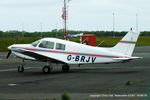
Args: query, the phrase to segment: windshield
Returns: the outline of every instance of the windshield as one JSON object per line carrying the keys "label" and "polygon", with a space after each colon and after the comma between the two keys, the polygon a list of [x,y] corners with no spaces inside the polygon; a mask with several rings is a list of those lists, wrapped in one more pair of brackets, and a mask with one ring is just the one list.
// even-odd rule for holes
{"label": "windshield", "polygon": [[31,45],[35,47],[37,46],[40,41],[36,41],[31,44]]}

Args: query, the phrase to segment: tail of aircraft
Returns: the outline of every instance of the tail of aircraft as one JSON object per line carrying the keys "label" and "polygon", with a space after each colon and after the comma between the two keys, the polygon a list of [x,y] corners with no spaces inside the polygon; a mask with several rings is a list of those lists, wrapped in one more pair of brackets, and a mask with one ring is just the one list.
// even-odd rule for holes
{"label": "tail of aircraft", "polygon": [[120,40],[120,41],[117,45],[112,48],[113,51],[115,52],[129,56],[131,56],[135,47],[137,41],[140,34],[140,32],[133,32],[132,29],[121,39],[123,40]]}

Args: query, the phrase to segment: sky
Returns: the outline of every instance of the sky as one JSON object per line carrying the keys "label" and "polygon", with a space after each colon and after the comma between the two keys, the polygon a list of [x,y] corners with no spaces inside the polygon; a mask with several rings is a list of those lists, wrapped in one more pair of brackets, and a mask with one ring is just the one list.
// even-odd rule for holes
{"label": "sky", "polygon": [[[114,14],[115,31],[129,31],[132,26],[133,30],[144,31],[150,31],[150,8],[149,3],[150,5],[150,0],[97,0],[71,0],[68,4],[68,29],[71,30],[92,31],[112,31],[113,29],[113,12]],[[62,29],[63,27],[63,22],[61,17],[62,13],[63,0],[0,0],[0,30],[6,31],[11,30],[18,30],[22,31],[23,30],[31,32],[38,31],[50,31],[54,29]],[[138,28],[135,26],[138,25]],[[135,23],[138,22],[138,24]],[[137,13],[137,18],[136,16]]]}

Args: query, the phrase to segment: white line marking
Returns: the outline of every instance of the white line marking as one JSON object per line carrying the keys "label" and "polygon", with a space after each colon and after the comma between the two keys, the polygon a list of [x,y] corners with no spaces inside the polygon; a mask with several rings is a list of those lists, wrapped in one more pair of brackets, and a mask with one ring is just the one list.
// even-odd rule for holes
{"label": "white line marking", "polygon": [[[18,69],[7,69],[5,70],[0,70],[0,72],[4,72],[11,71],[16,71]],[[27,67],[24,69],[31,69],[31,67]]]}
{"label": "white line marking", "polygon": [[16,86],[18,84],[8,84],[8,86]]}

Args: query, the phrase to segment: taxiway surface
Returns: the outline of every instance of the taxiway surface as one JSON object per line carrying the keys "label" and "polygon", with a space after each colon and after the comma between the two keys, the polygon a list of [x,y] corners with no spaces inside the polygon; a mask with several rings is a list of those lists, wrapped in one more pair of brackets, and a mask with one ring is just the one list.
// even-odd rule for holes
{"label": "taxiway surface", "polygon": [[[61,66],[59,64],[58,66],[54,65],[54,69],[52,73],[48,74],[43,74],[42,69],[42,67],[46,64],[44,63],[28,61],[27,60],[25,67],[26,68],[24,73],[18,73],[16,68],[21,62],[21,60],[16,58],[10,57],[10,59],[3,59],[6,57],[7,53],[0,53],[0,100],[44,100],[45,98],[49,98],[49,100],[53,98],[60,100],[62,92],[63,93],[67,93],[71,96],[72,100],[84,100],[87,98],[91,100],[101,100],[101,97],[95,98],[97,97],[92,97],[89,95],[98,94],[98,95],[105,94],[122,94],[120,95],[129,94],[141,94],[148,95],[144,97],[147,98],[150,91],[149,92],[150,86],[150,46],[145,46],[147,47],[136,47],[134,54],[136,56],[145,57],[142,59],[137,59],[132,61],[128,63],[104,64],[86,65],[84,65],[80,67],[75,66],[71,66],[71,71],[67,73],[63,73],[61,70]],[[135,100],[140,100],[143,98],[135,96],[134,95]],[[107,99],[109,100],[110,98],[106,97],[105,96],[104,100]],[[128,98],[121,98],[121,100],[126,99]],[[125,84],[129,81],[129,85]],[[111,98],[111,99],[117,100],[113,98]]]}

